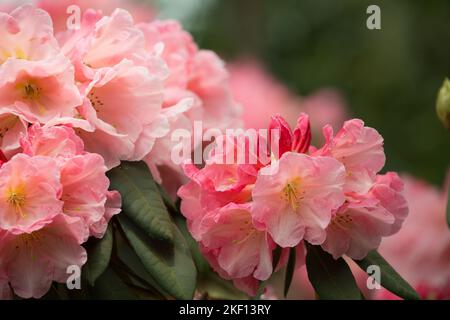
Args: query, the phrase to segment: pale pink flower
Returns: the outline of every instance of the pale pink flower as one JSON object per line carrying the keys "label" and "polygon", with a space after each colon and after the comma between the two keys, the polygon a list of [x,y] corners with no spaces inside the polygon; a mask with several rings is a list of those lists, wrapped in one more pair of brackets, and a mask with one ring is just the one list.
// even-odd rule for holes
{"label": "pale pink flower", "polygon": [[314,153],[314,155],[332,156],[343,164],[345,168],[347,176],[344,188],[344,192],[351,192],[366,193],[371,187],[376,174],[385,165],[385,156],[383,148],[383,139],[379,133],[374,129],[369,127],[365,127],[363,121],[358,119],[353,119],[345,122],[343,126],[333,138],[333,128],[328,125],[324,127],[323,131],[326,140],[325,145]]}
{"label": "pale pink flower", "polygon": [[242,278],[251,275],[260,280],[265,280],[272,274],[272,251],[275,247],[275,245],[265,231],[259,231],[253,226],[250,208],[251,204],[245,204],[237,205],[232,203],[209,213],[203,217],[200,227],[202,245],[210,250],[214,250],[218,265],[231,278]]}
{"label": "pale pink flower", "polygon": [[27,129],[27,125],[25,121],[19,116],[12,113],[6,112],[8,113],[0,113],[0,149],[3,153],[6,158],[10,158],[19,151],[20,147],[20,139],[21,135],[25,134]]}
{"label": "pale pink flower", "polygon": [[[170,20],[166,21],[157,21],[137,25],[145,35],[147,53],[153,53],[161,49],[161,58],[166,62],[170,72],[165,82],[163,107],[166,109],[178,104],[185,99],[192,101],[191,106],[183,110],[179,109],[175,112],[162,112],[167,116],[170,123],[170,132],[155,145],[155,151],[147,156],[146,161],[154,176],[165,185],[167,180],[174,181],[173,176],[180,176],[181,172],[173,163],[164,150],[174,145],[170,135],[175,129],[182,128],[189,132],[193,130],[192,123],[197,120],[202,121],[203,131],[212,128],[218,129],[235,128],[240,126],[239,109],[230,94],[228,74],[223,62],[212,52],[198,49],[190,34],[184,30],[178,22]],[[158,168],[162,168],[168,177],[162,177]],[[191,151],[201,145],[191,143]],[[182,182],[184,178],[178,177],[176,181]]]}
{"label": "pale pink flower", "polygon": [[239,127],[239,109],[231,97],[228,81],[228,73],[222,60],[210,51],[198,49],[190,34],[183,30],[179,23],[175,21],[157,21],[137,26],[144,32],[147,50],[151,52],[159,44],[164,44],[161,57],[167,64],[170,72],[165,84],[164,107],[172,106],[184,98],[192,98],[195,102],[194,106],[184,114],[192,121],[197,120],[203,121],[204,129],[213,128],[223,129],[233,127]]}
{"label": "pale pink flower", "polygon": [[147,3],[143,6],[135,2],[137,1],[116,0],[57,0],[59,1],[51,0],[37,0],[36,2],[37,6],[43,9],[49,13],[52,19],[55,30],[55,32],[67,30],[67,20],[69,17],[69,13],[67,13],[67,8],[71,5],[75,5],[79,7],[82,14],[89,9],[101,10],[103,14],[108,15],[112,13],[117,8],[123,8],[131,12],[136,21],[150,21],[156,14],[153,8]]}
{"label": "pale pink flower", "polygon": [[61,212],[63,203],[59,199],[61,191],[60,176],[57,164],[52,158],[38,156],[32,157],[22,154],[17,154],[0,168],[0,228],[6,230],[16,233],[25,232],[31,232],[40,228],[45,224],[50,222],[52,218]]}
{"label": "pale pink flower", "polygon": [[80,116],[90,122],[96,128],[93,132],[81,130],[77,132],[83,140],[87,151],[101,154],[104,158],[108,168],[118,165],[121,160],[137,161],[143,159],[151,150],[156,139],[165,135],[169,129],[168,121],[161,113],[163,94],[162,82],[159,77],[149,73],[147,68],[135,65],[132,61],[123,60],[113,67],[100,69],[84,91],[86,97],[83,106],[79,108]]}
{"label": "pale pink flower", "polygon": [[81,25],[79,30],[70,30],[60,36],[61,49],[64,54],[70,58],[75,67],[77,80],[84,82],[94,79],[97,69],[105,67],[112,67],[119,63],[124,59],[136,61],[144,61],[146,53],[144,35],[134,24],[133,18],[128,11],[121,9],[117,9],[109,16],[102,16],[100,12],[89,10],[84,13]]}
{"label": "pale pink flower", "polygon": [[[423,299],[450,299],[450,293],[450,238],[450,234],[446,221],[447,189],[441,190],[415,178],[406,175],[403,179],[405,183],[405,197],[408,201],[410,212],[401,230],[396,234],[384,240],[378,250],[386,259],[419,293]],[[390,299],[395,295],[386,295],[386,290],[377,290],[375,298]]]}
{"label": "pale pink flower", "polygon": [[372,250],[378,248],[383,237],[389,236],[397,232],[401,226],[408,212],[408,208],[407,203],[402,194],[403,188],[402,182],[396,174],[391,172],[383,176],[379,176],[373,186],[367,194],[348,196],[345,204],[334,214],[330,224],[327,229],[327,237],[322,247],[336,259],[345,254],[353,259],[359,260],[363,258]]}
{"label": "pale pink flower", "polygon": [[313,157],[303,154],[286,152],[276,164],[264,168],[259,171],[257,180],[252,193],[253,203],[252,211],[254,220],[259,228],[266,228],[276,243],[283,247],[294,247],[303,239],[313,244],[321,244],[325,239],[326,234],[325,230],[331,219],[332,211],[338,208],[344,201],[344,195],[342,191],[345,175],[344,167],[337,161],[330,157]]}
{"label": "pale pink flower", "polygon": [[34,125],[29,127],[26,135],[21,140],[21,146],[24,153],[33,156],[39,155],[43,156],[68,158],[76,155],[80,155],[84,153],[84,147],[83,142],[75,133],[73,129],[67,126],[61,126],[43,127],[39,125]]}
{"label": "pale pink flower", "polygon": [[102,218],[98,221],[93,223],[90,227],[90,235],[98,238],[102,238],[108,226],[110,219],[115,215],[121,213],[121,206],[122,202],[120,193],[116,191],[107,191],[106,195],[105,212]]}
{"label": "pale pink flower", "polygon": [[16,64],[21,62],[21,60],[34,61],[39,61],[54,57],[59,53],[59,49],[56,40],[53,35],[52,22],[47,12],[29,5],[24,5],[14,10],[9,14],[0,12],[0,66],[8,62],[8,64]]}
{"label": "pale pink flower", "polygon": [[[97,154],[87,154],[80,156],[75,156],[65,161],[61,169],[61,174],[62,194],[61,198],[64,202],[63,211],[67,215],[75,217],[81,217],[86,225],[90,228],[98,223],[102,221],[109,221],[110,215],[106,216],[106,209],[105,207],[107,200],[109,181],[105,174],[107,169],[101,156]],[[92,231],[98,234],[96,226]],[[100,234],[100,238],[104,235]]]}
{"label": "pale pink flower", "polygon": [[75,115],[75,107],[81,103],[81,97],[74,81],[74,77],[73,68],[68,60],[62,54],[53,58],[41,61],[29,61],[25,60],[15,61],[11,59],[4,63],[0,71],[0,92],[2,92],[0,99],[0,107],[5,111],[19,115],[29,122],[36,123],[44,123],[56,117],[71,116]]}
{"label": "pale pink flower", "polygon": [[67,215],[81,218],[93,235],[101,238],[112,215],[120,213],[120,196],[117,192],[108,191],[109,180],[106,176],[107,169],[103,158],[97,154],[85,152],[82,140],[77,136],[72,128],[65,126],[42,127],[36,124],[28,129],[28,135],[21,140],[22,145],[25,153],[34,156],[42,155],[56,158],[62,187],[60,199],[64,202],[62,210]]}
{"label": "pale pink flower", "polygon": [[49,223],[31,232],[16,234],[6,231],[0,231],[0,273],[4,272],[15,293],[22,298],[40,298],[49,290],[52,281],[65,282],[68,276],[66,271],[68,266],[73,265],[81,266],[85,263],[87,258],[85,250],[80,244],[86,241],[88,236],[88,231],[80,219],[61,215],[50,218]]}

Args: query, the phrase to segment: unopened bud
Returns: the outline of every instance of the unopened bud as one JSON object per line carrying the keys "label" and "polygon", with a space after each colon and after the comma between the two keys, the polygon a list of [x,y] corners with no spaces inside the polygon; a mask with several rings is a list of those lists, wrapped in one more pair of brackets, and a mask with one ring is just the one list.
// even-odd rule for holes
{"label": "unopened bud", "polygon": [[446,78],[442,86],[439,91],[437,99],[436,108],[437,114],[439,118],[444,125],[449,131],[450,129],[450,81]]}

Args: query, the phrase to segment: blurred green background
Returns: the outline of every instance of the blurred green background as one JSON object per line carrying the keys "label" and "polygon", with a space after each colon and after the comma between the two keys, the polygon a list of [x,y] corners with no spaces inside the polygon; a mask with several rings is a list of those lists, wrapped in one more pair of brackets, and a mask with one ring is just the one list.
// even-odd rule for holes
{"label": "blurred green background", "polygon": [[[381,1],[349,0],[176,0],[153,0],[153,5],[161,11],[160,18],[176,18],[181,20],[185,28],[191,32],[200,47],[214,50],[226,60],[232,60],[243,55],[252,55],[258,57],[274,75],[296,93],[306,95],[322,87],[334,87],[341,91],[348,103],[352,116],[362,118],[368,125],[376,128],[384,136],[387,161],[385,169],[410,173],[438,185],[443,183],[450,160],[450,135],[438,121],[434,109],[437,92],[445,77],[450,75],[450,0],[415,1],[411,0]],[[367,30],[366,25],[366,9],[371,3],[381,7],[381,30]]]}

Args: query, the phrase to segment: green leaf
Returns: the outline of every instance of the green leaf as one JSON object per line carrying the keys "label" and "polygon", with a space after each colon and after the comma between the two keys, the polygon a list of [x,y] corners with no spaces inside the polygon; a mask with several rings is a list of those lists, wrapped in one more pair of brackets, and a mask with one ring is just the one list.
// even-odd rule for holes
{"label": "green leaf", "polygon": [[311,283],[320,299],[331,300],[361,300],[361,295],[359,289],[353,276],[349,268],[344,259],[340,258],[336,260],[319,246],[314,246],[307,244],[307,251],[306,262],[308,277]]}
{"label": "green leaf", "polygon": [[448,192],[447,207],[446,212],[447,220],[447,224],[450,229],[450,187]]}
{"label": "green leaf", "polygon": [[196,280],[197,272],[188,247],[177,227],[173,225],[174,234],[173,245],[152,239],[148,237],[124,215],[118,217],[119,221],[128,240],[147,271],[161,288],[174,297],[178,299],[192,299],[196,285]]}
{"label": "green leaf", "polygon": [[122,197],[122,208],[125,214],[129,216],[131,220],[141,228],[151,237],[160,240],[171,242],[173,241],[173,234],[172,225],[169,214],[157,187],[147,166],[144,162],[122,162],[120,166],[113,169],[108,172],[108,176],[111,181],[111,188],[119,191]]}
{"label": "green leaf", "polygon": [[121,269],[128,274],[130,280],[132,284],[139,285],[143,286],[148,289],[156,292],[156,295],[159,295],[159,299],[166,299],[166,297],[170,295],[165,292],[156,282],[150,274],[149,274],[134,250],[131,247],[125,235],[120,232],[116,232],[115,236],[116,250],[116,254],[117,258],[114,262],[117,269]]}
{"label": "green leaf", "polygon": [[284,297],[286,297],[290,287],[295,269],[296,259],[296,248],[294,247],[295,248],[290,248],[289,257],[288,263],[286,269],[284,287]]}
{"label": "green leaf", "polygon": [[92,287],[95,283],[96,279],[105,271],[109,264],[113,245],[113,236],[111,228],[112,228],[111,223],[108,227],[104,236],[102,239],[97,239],[93,238],[89,240],[88,244],[86,249],[88,254],[88,259],[86,263],[83,268],[83,275]]}
{"label": "green leaf", "polygon": [[133,300],[138,298],[138,296],[132,292],[132,291],[123,281],[111,267],[108,267],[105,271],[97,280],[95,286],[91,288],[92,297],[95,299],[106,300]]}
{"label": "green leaf", "polygon": [[272,265],[273,263],[273,267],[274,273],[278,265],[279,261],[281,257],[282,249],[280,246],[277,246],[273,252],[273,260]]}
{"label": "green leaf", "polygon": [[412,299],[416,300],[421,298],[419,296],[416,292],[393,268],[376,250],[372,250],[364,259],[357,261],[356,259],[355,261],[360,267],[363,271],[367,272],[369,266],[374,265],[378,266],[380,268],[381,274],[380,284],[385,288],[391,292],[402,298],[407,299]]}

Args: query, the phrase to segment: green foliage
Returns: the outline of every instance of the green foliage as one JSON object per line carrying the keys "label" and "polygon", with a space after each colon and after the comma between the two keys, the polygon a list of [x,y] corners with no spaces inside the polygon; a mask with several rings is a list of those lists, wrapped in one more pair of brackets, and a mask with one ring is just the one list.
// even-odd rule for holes
{"label": "green foliage", "polygon": [[345,299],[357,300],[361,300],[361,294],[350,269],[344,259],[340,258],[336,260],[329,254],[322,250],[320,246],[307,245],[307,249],[306,264],[308,273],[308,277],[317,294],[320,299],[331,300],[347,300]]}
{"label": "green foliage", "polygon": [[380,281],[382,286],[391,292],[402,298],[415,300],[420,299],[419,295],[415,291],[393,268],[376,250],[373,250],[363,259],[355,262],[360,266],[363,271],[367,272],[367,268],[372,265],[380,267],[381,276]]}
{"label": "green foliage", "polygon": [[159,189],[153,179],[147,165],[143,162],[122,162],[120,166],[115,168],[107,173],[111,181],[111,188],[119,191],[122,197],[122,210],[130,219],[146,232],[146,234],[153,238],[164,241],[172,242],[174,237],[173,232],[172,223],[168,212],[161,197]]}

